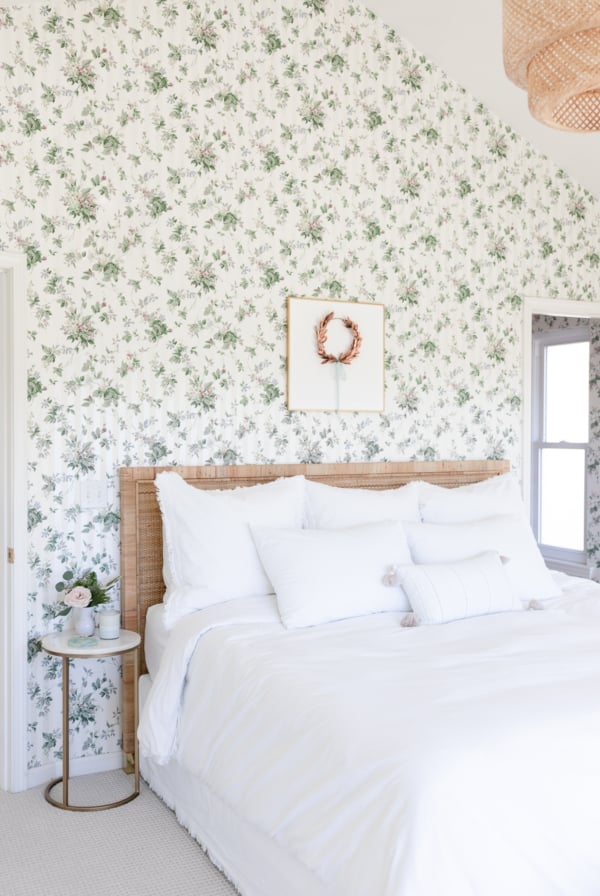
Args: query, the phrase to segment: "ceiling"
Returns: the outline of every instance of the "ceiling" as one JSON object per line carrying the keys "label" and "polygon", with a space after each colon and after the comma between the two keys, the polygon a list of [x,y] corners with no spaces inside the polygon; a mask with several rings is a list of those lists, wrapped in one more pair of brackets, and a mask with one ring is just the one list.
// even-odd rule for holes
{"label": "ceiling", "polygon": [[363,0],[364,5],[390,25],[417,50],[421,52],[476,98],[482,101],[518,134],[547,156],[596,197],[600,200],[600,133],[588,134],[564,133],[540,124],[528,112],[526,92],[511,83],[504,72],[502,57],[502,0]]}

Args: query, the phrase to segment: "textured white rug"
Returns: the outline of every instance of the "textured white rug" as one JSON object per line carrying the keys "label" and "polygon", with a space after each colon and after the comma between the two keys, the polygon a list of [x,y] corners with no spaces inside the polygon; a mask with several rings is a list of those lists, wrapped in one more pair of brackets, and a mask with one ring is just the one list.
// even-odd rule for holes
{"label": "textured white rug", "polygon": [[[99,812],[68,812],[51,806],[44,800],[44,787],[16,794],[0,792],[0,895],[9,896],[132,896],[235,896],[236,892],[209,860],[200,847],[178,823],[174,815],[142,782],[140,796],[125,806]],[[84,804],[100,803],[119,799],[130,791],[132,779],[118,771],[78,777],[70,782],[69,802]],[[53,793],[60,798],[60,784]]]}

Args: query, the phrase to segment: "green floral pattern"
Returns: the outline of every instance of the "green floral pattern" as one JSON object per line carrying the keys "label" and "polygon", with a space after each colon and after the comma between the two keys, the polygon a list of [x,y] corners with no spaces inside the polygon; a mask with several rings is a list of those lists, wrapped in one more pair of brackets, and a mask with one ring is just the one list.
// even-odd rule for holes
{"label": "green floral pattern", "polygon": [[[64,567],[93,568],[106,578],[119,571],[117,469],[120,465],[507,457],[519,469],[521,418],[521,305],[524,294],[598,300],[598,206],[592,198],[355,1],[327,0],[173,2],[169,0],[49,0],[48,4],[0,10],[0,246],[26,252],[29,270],[29,489],[30,767],[49,763],[60,749],[60,704],[56,661],[36,650],[38,636],[53,626],[53,582]],[[383,302],[386,306],[386,413],[381,415],[288,413],[285,406],[286,302],[288,294]],[[118,750],[119,735],[118,666],[110,660],[73,678],[73,756]],[[79,483],[85,477],[107,481],[107,506],[90,511],[81,507]]]}

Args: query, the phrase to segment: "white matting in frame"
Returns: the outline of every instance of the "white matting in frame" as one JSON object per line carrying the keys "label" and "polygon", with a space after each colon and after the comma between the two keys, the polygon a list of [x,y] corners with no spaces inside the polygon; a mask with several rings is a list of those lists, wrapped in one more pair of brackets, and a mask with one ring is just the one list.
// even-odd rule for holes
{"label": "white matting in frame", "polygon": [[[384,382],[384,332],[385,308],[383,304],[289,297],[288,302],[288,372],[287,397],[289,410],[384,412],[385,405]],[[339,358],[355,347],[357,333],[360,338],[360,344],[349,364],[335,360],[324,363],[319,351],[317,332],[320,324],[325,338],[321,340],[321,353]],[[331,318],[324,324],[324,319],[331,314]]]}

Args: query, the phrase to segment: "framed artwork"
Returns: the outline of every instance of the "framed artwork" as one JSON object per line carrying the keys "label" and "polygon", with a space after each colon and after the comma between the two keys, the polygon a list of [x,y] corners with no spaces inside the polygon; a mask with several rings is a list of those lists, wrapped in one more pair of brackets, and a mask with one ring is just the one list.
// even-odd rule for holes
{"label": "framed artwork", "polygon": [[385,403],[384,386],[384,334],[385,306],[381,304],[289,297],[288,306],[287,405],[290,410],[383,412]]}

